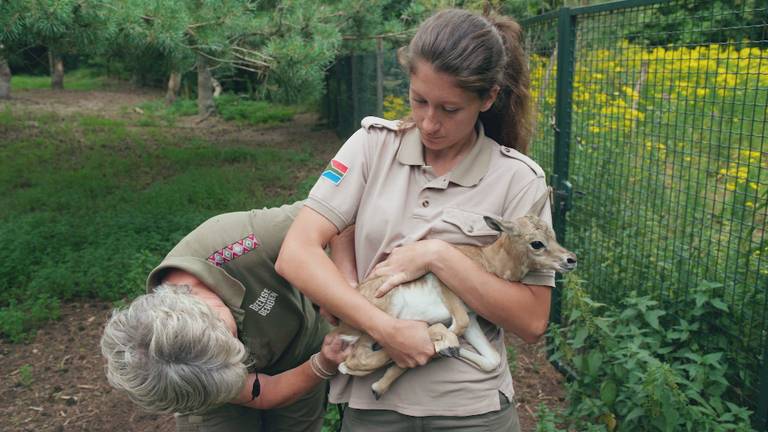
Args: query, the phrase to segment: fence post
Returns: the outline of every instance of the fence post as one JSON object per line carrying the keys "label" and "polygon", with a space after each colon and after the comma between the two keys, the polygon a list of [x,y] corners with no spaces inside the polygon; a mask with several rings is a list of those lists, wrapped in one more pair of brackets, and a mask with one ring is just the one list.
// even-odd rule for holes
{"label": "fence post", "polygon": [[[572,117],[572,95],[574,74],[576,23],[576,17],[568,7],[559,8],[558,23],[556,95],[555,116],[553,127],[555,138],[552,184],[554,192],[553,226],[559,241],[565,245],[566,227],[565,213],[570,209],[571,201],[571,186],[568,180],[569,157]],[[550,320],[556,323],[561,323],[561,284],[559,283],[553,293],[552,298]]]}
{"label": "fence post", "polygon": [[764,343],[764,349],[762,359],[762,365],[759,376],[759,395],[758,400],[752,420],[753,420],[752,424],[755,429],[759,431],[768,431],[768,425],[767,417],[768,413],[768,368],[766,368],[766,361],[768,358],[768,344]]}
{"label": "fence post", "polygon": [[383,117],[383,48],[382,37],[377,35],[376,42],[376,115],[379,117]]}

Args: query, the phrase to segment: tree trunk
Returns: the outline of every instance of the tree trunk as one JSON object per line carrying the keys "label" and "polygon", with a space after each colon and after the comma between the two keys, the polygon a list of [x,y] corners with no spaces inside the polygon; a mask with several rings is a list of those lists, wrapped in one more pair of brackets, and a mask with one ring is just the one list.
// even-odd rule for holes
{"label": "tree trunk", "polygon": [[50,67],[51,83],[52,89],[57,90],[64,90],[64,67],[63,60],[60,54],[49,48],[49,63]]}
{"label": "tree trunk", "polygon": [[208,65],[207,59],[203,55],[199,54],[197,56],[198,96],[197,102],[198,106],[198,114],[201,116],[209,116],[215,112],[215,105],[213,99],[213,94],[212,77]]}
{"label": "tree trunk", "polygon": [[223,90],[223,88],[218,80],[216,80],[213,76],[211,79],[211,84],[214,90],[213,93],[213,99],[218,98],[221,94]]}
{"label": "tree trunk", "polygon": [[0,55],[0,99],[10,99],[11,84],[11,80],[12,76],[11,71],[6,59]]}
{"label": "tree trunk", "polygon": [[165,98],[167,104],[172,105],[176,100],[178,96],[181,84],[181,76],[180,72],[176,71],[171,71],[167,86],[167,92]]}

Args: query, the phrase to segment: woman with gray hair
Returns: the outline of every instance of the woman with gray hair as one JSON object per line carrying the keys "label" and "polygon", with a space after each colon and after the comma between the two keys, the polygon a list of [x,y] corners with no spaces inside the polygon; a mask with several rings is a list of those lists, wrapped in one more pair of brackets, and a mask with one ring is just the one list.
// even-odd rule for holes
{"label": "woman with gray hair", "polygon": [[[311,302],[274,271],[274,263],[286,232],[302,203],[276,208],[224,214],[211,218],[185,237],[150,274],[147,283],[148,293],[137,298],[126,308],[114,311],[105,328],[101,341],[102,352],[107,361],[107,376],[111,385],[126,392],[132,401],[148,411],[176,413],[177,431],[320,431],[325,410],[326,392],[325,380],[336,374],[336,367],[347,356],[340,340],[324,337],[328,328]],[[341,235],[331,242],[334,261],[352,268],[349,236]]]}

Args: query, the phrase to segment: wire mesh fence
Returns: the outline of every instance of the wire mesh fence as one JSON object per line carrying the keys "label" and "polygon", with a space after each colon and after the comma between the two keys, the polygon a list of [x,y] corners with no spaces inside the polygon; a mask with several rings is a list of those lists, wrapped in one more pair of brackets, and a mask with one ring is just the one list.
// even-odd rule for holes
{"label": "wire mesh fence", "polygon": [[[532,79],[532,92],[538,115],[531,156],[544,168],[557,192],[554,218],[559,238],[580,256],[579,274],[596,300],[614,305],[633,292],[670,303],[685,298],[694,287],[705,286],[726,298],[730,310],[725,330],[740,342],[737,391],[741,402],[755,410],[755,425],[765,431],[768,405],[768,373],[765,362],[768,309],[768,140],[766,134],[768,95],[768,4],[755,0],[719,2],[716,8],[707,2],[631,0],[600,5],[561,10],[523,21]],[[363,116],[378,113],[388,118],[400,118],[407,113],[407,79],[397,64],[394,50],[339,61],[330,75],[328,111],[336,116],[337,131],[344,137],[354,132]],[[554,319],[558,321],[558,302],[554,302]]]}
{"label": "wire mesh fence", "polygon": [[[693,287],[704,285],[726,298],[730,308],[726,331],[741,341],[738,390],[743,402],[756,410],[756,424],[764,430],[768,382],[760,376],[764,368],[768,279],[768,243],[765,230],[768,213],[768,142],[766,138],[766,107],[768,103],[768,13],[764,2],[743,2],[727,7],[698,10],[702,2],[674,2],[629,1],[561,11],[524,22],[533,81],[533,91],[538,102],[539,126],[532,156],[549,170],[554,182],[565,178],[573,188],[572,207],[563,222],[567,228],[566,244],[578,253],[581,264],[579,276],[587,281],[591,295],[598,301],[615,305],[632,291],[667,303],[685,298]],[[565,160],[559,160],[558,146],[567,146]],[[564,126],[568,129],[561,142],[555,138]],[[558,166],[567,166],[566,174],[558,173]]]}

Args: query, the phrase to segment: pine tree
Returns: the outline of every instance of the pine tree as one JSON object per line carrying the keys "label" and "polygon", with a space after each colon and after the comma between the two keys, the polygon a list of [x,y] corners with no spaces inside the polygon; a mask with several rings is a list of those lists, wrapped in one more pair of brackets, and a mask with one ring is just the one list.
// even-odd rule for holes
{"label": "pine tree", "polygon": [[10,53],[14,51],[20,45],[22,36],[22,26],[20,2],[9,0],[0,0],[0,99],[9,99],[10,97],[12,74],[7,60]]}
{"label": "pine tree", "polygon": [[[102,27],[110,0],[41,0],[20,2],[12,0],[7,0],[2,3],[11,9],[9,38],[22,39],[30,44],[42,45],[48,48],[52,88],[63,89],[64,67],[62,55],[83,51],[98,41],[99,29]],[[4,36],[0,36],[1,42]]]}

